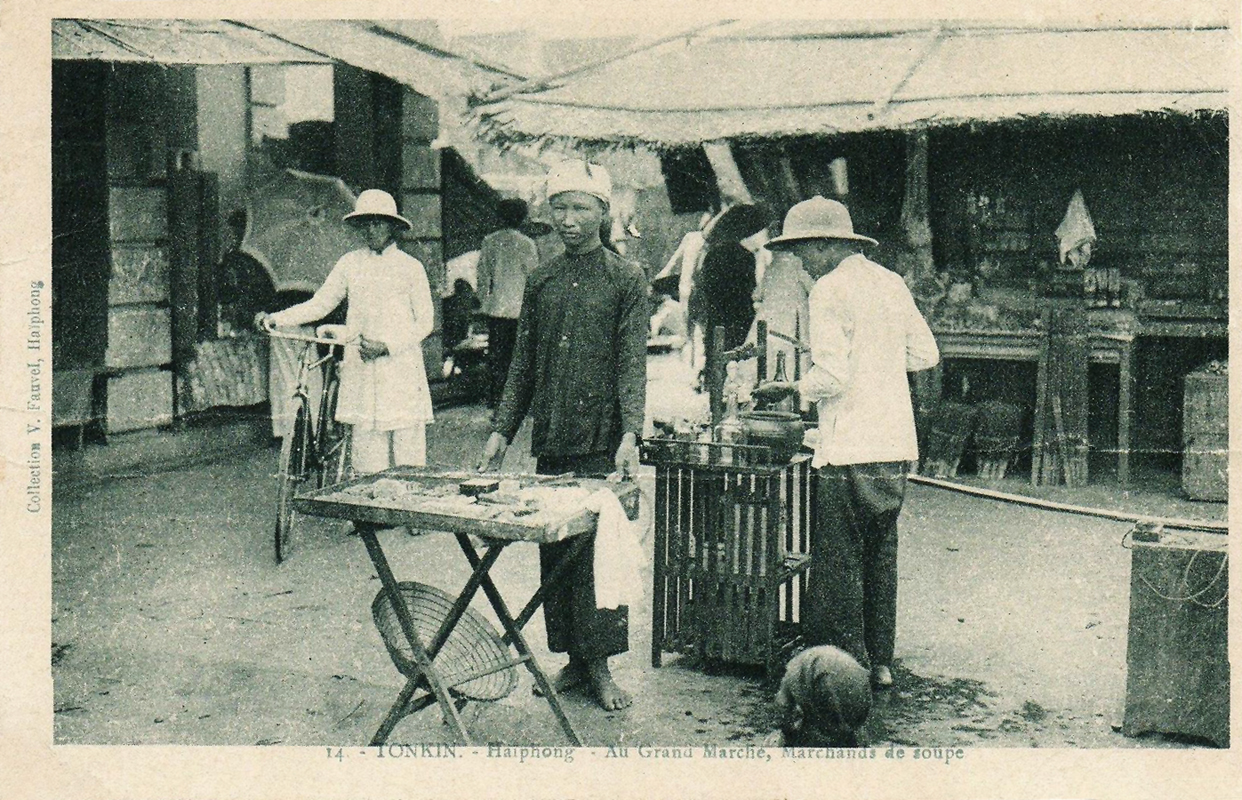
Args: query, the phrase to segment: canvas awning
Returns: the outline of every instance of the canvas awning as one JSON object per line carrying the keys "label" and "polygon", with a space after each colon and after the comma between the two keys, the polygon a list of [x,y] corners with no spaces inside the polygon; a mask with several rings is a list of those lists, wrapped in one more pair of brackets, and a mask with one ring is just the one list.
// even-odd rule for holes
{"label": "canvas awning", "polygon": [[283,64],[292,63],[331,63],[332,59],[262,32],[223,20],[93,19],[54,19],[52,25],[52,54],[54,60],[82,60],[147,63],[170,65]]}
{"label": "canvas awning", "polygon": [[848,25],[808,22],[730,22],[682,36],[509,94],[497,93],[477,101],[475,113],[482,135],[502,143],[559,139],[583,142],[644,144],[668,147],[727,139],[764,138],[921,127],[1044,116],[1113,115],[1168,111],[1188,113],[1225,110],[1235,42],[1226,24],[1035,28],[979,24]]}
{"label": "canvas awning", "polygon": [[244,21],[248,27],[278,37],[282,40],[356,67],[386,76],[426,96],[438,98],[448,95],[463,95],[522,77],[477,58],[445,49],[433,26],[413,21],[331,20],[264,20]]}

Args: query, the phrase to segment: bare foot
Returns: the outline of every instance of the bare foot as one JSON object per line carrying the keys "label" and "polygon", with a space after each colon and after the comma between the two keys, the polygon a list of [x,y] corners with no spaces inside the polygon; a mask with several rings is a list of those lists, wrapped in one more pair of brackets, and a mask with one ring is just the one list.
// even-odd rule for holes
{"label": "bare foot", "polygon": [[[587,681],[588,676],[586,668],[582,662],[571,659],[566,666],[562,668],[552,680],[553,688],[557,694],[568,692],[580,686]],[[533,693],[537,696],[545,696],[543,691],[537,683],[533,688]]]}
{"label": "bare foot", "polygon": [[587,670],[593,692],[599,705],[606,711],[614,711],[629,707],[632,703],[632,697],[617,685],[613,679],[606,658],[601,658],[588,662]]}

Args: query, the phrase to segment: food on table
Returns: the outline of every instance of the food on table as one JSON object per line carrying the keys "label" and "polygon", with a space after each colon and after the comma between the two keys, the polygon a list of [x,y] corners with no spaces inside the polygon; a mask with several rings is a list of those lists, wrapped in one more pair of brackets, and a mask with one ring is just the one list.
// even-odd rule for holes
{"label": "food on table", "polygon": [[473,478],[459,483],[459,492],[464,495],[475,496],[483,495],[497,490],[500,484],[499,480],[486,478]]}

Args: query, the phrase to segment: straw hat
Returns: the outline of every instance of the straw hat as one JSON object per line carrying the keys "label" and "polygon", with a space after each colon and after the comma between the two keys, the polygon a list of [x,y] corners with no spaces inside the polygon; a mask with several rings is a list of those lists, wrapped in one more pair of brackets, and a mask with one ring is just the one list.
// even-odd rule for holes
{"label": "straw hat", "polygon": [[794,242],[817,239],[838,239],[878,244],[875,239],[855,233],[847,206],[839,202],[818,195],[793,206],[787,213],[781,235],[767,243],[768,250],[788,250],[788,245]]}
{"label": "straw hat", "polygon": [[378,217],[391,220],[403,226],[406,231],[412,229],[412,225],[409,220],[399,214],[394,198],[386,191],[375,189],[369,189],[362,192],[357,198],[354,210],[342,217],[345,222],[371,217]]}

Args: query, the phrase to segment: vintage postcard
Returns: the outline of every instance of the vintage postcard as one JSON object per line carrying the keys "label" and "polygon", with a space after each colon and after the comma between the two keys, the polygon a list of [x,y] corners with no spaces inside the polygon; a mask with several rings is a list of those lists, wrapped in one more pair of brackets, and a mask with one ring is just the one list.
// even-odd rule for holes
{"label": "vintage postcard", "polygon": [[0,7],[4,213],[0,218],[4,674],[0,696],[0,796],[18,798],[641,797],[1232,798],[1241,786],[1229,628],[1231,480],[1242,468],[1229,432],[1240,389],[1228,368],[1239,253],[1235,112],[1242,69],[1236,2],[738,3],[473,1],[468,3],[11,2]]}

